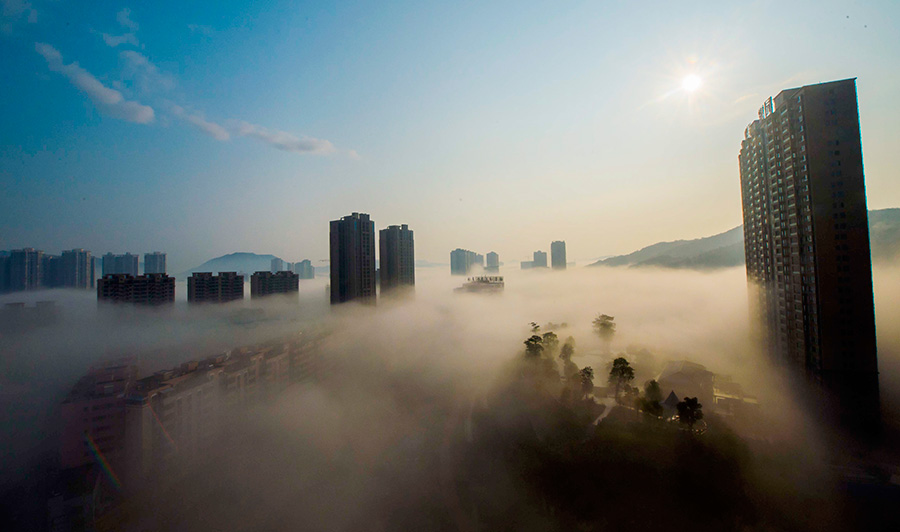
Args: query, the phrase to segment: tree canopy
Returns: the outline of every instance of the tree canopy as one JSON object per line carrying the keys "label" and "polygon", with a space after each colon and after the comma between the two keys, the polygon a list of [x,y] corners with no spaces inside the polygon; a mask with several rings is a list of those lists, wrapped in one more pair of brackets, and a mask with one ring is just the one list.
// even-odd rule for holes
{"label": "tree canopy", "polygon": [[601,314],[593,320],[593,327],[596,333],[606,346],[606,349],[609,350],[609,346],[616,332],[616,324],[614,321],[615,317],[605,314]]}
{"label": "tree canopy", "polygon": [[634,371],[628,362],[624,357],[618,357],[611,364],[609,375],[609,383],[615,385],[616,389],[616,399],[618,400],[622,386],[627,384],[634,379]]}
{"label": "tree canopy", "polygon": [[676,406],[680,422],[688,426],[689,429],[693,430],[695,423],[703,419],[704,415],[702,411],[702,404],[699,403],[698,398],[685,397],[683,401],[679,402]]}

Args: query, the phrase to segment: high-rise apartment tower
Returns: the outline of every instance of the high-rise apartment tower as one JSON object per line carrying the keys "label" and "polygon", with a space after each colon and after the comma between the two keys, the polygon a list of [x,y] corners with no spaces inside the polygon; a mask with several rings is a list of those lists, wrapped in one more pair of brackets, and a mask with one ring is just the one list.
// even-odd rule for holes
{"label": "high-rise apartment tower", "polygon": [[353,213],[350,215],[330,222],[330,272],[331,280],[330,293],[331,303],[340,303],[358,299],[374,302],[376,296],[375,285],[375,236],[374,223],[366,213]]}
{"label": "high-rise apartment tower", "polygon": [[566,269],[567,265],[566,258],[566,245],[565,241],[555,241],[551,243],[551,265],[553,269]]}
{"label": "high-rise apartment tower", "polygon": [[404,287],[414,287],[415,280],[414,232],[408,229],[408,225],[404,224],[400,226],[394,225],[380,231],[379,236],[379,242],[380,286],[382,294],[394,289]]}
{"label": "high-rise apartment tower", "polygon": [[751,302],[758,310],[766,343],[778,362],[798,369],[844,407],[854,410],[861,416],[878,416],[878,378],[871,265],[866,198],[855,78],[785,90],[765,102],[757,119],[746,128],[739,156],[743,207],[746,272],[752,291]]}
{"label": "high-rise apartment tower", "polygon": [[156,252],[144,254],[144,273],[166,273],[166,254],[162,252],[156,251]]}

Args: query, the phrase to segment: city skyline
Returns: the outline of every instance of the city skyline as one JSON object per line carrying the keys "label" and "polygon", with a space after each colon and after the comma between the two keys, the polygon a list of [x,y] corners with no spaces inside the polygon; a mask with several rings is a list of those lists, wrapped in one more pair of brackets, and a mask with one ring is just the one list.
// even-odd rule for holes
{"label": "city skyline", "polygon": [[[647,14],[635,7],[581,6],[550,13],[528,2],[510,14],[494,6],[475,6],[461,14],[446,7],[401,5],[410,17],[392,17],[395,10],[356,5],[315,9],[277,3],[264,9],[235,2],[219,5],[215,14],[159,7],[105,5],[82,12],[67,4],[34,5],[34,13],[4,14],[0,44],[10,61],[0,113],[13,126],[4,132],[0,176],[5,189],[16,182],[17,190],[0,204],[0,248],[87,249],[167,249],[172,271],[184,271],[208,258],[239,250],[293,257],[298,249],[315,261],[327,257],[328,239],[319,230],[336,212],[367,211],[375,219],[402,219],[417,229],[419,258],[439,263],[462,237],[475,250],[504,244],[494,251],[512,259],[525,259],[534,245],[564,234],[580,260],[630,251],[658,241],[691,238],[728,230],[741,222],[734,154],[745,119],[766,96],[786,87],[857,76],[871,209],[900,206],[900,186],[892,163],[898,111],[891,102],[900,84],[896,72],[880,66],[898,62],[896,32],[900,6],[887,1],[850,9],[836,2],[802,2],[780,7],[776,18],[768,10],[710,4],[701,9],[659,3]],[[549,208],[531,213],[528,198],[547,181],[559,184],[543,194]],[[265,235],[272,212],[289,222],[283,239]],[[822,13],[814,28],[792,24],[810,11]],[[621,230],[601,235],[585,228],[615,225]],[[377,20],[378,24],[363,27],[356,20]],[[514,28],[509,41],[496,38]],[[692,75],[699,85],[682,85]],[[516,222],[529,219],[526,232]],[[286,65],[305,64],[300,72]]]}

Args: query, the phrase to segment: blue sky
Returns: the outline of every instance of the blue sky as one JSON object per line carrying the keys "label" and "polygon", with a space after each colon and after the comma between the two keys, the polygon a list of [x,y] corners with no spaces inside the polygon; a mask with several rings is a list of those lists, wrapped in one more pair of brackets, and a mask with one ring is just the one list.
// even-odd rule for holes
{"label": "blue sky", "polygon": [[[560,238],[566,240],[573,259],[624,252],[661,240],[704,236],[737,226],[741,220],[737,157],[743,130],[765,98],[787,87],[857,76],[870,209],[900,206],[896,124],[900,122],[900,2],[469,2],[432,4],[420,2],[165,2],[139,3],[0,0],[0,187],[0,250],[31,245],[49,251],[82,246],[96,253],[167,250],[173,272],[235,250],[273,253],[290,260],[327,257],[327,221],[355,211],[370,212],[378,228],[407,222],[416,232],[417,257],[444,262],[453,247],[500,252],[501,260],[516,261]],[[680,89],[683,78],[693,73],[704,81],[694,94]]]}

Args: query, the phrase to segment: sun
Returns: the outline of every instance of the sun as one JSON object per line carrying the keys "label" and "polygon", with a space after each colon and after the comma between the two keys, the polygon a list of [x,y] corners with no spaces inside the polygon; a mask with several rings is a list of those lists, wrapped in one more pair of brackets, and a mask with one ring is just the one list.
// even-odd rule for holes
{"label": "sun", "polygon": [[702,84],[701,78],[696,75],[692,74],[685,77],[682,81],[681,85],[683,90],[689,93],[694,92],[699,89]]}

